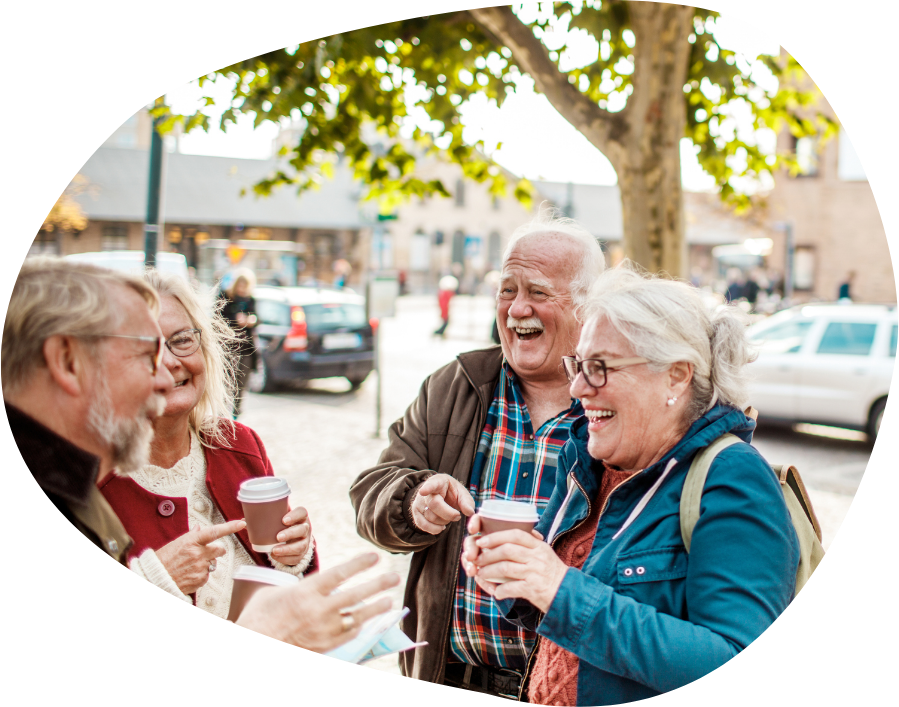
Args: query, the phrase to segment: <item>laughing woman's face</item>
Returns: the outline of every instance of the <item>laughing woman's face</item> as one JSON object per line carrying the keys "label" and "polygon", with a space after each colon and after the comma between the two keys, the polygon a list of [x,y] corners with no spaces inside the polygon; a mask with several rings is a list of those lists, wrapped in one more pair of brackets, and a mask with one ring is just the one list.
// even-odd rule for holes
{"label": "laughing woman's face", "polygon": [[[177,357],[165,346],[163,358],[163,363],[174,378],[174,386],[166,397],[166,407],[164,416],[169,418],[187,416],[199,401],[205,389],[206,366],[201,347],[188,356]],[[184,307],[175,297],[165,296],[161,299],[161,309],[158,321],[163,335],[167,341],[179,333],[195,328]]]}

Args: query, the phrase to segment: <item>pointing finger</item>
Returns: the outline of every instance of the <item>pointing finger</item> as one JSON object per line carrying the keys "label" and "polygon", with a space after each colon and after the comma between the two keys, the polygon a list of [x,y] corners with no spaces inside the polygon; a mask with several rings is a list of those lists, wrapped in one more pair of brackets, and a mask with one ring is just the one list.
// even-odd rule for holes
{"label": "pointing finger", "polygon": [[198,544],[206,545],[226,536],[238,532],[246,527],[246,523],[243,519],[229,522],[208,527],[200,528],[197,532],[196,540]]}
{"label": "pointing finger", "polygon": [[326,596],[331,594],[338,586],[350,578],[371,567],[378,562],[378,555],[373,552],[361,554],[346,562],[308,578],[305,582],[311,582],[319,593]]}

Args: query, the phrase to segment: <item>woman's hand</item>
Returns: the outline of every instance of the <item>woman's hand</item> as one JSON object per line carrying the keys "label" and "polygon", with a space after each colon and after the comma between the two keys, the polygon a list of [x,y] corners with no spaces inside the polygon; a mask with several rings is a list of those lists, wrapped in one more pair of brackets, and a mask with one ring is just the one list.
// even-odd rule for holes
{"label": "woman's hand", "polygon": [[192,594],[205,585],[209,577],[211,567],[214,571],[215,559],[226,554],[226,549],[214,541],[242,530],[246,525],[245,521],[239,520],[190,531],[156,551],[156,555],[183,594]]}
{"label": "woman's hand", "polygon": [[[545,613],[552,603],[568,569],[537,531],[506,530],[479,537],[469,536],[463,546],[462,562],[467,574],[472,577],[483,590],[498,599],[523,598]],[[469,532],[479,532],[480,525],[476,515],[469,524]],[[506,579],[498,584],[495,579]]]}
{"label": "woman's hand", "polygon": [[271,557],[284,565],[295,566],[299,564],[307,554],[312,539],[311,528],[308,518],[308,513],[304,507],[297,507],[284,516],[282,523],[288,527],[277,534],[276,538],[280,544],[275,546],[270,553]]}

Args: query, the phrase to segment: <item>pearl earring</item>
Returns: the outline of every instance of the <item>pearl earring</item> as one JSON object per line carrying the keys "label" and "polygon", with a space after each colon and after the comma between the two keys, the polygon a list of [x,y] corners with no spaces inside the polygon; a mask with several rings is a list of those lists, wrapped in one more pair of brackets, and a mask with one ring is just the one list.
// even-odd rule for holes
{"label": "pearl earring", "polygon": [[667,400],[667,405],[669,406],[673,406],[677,400],[677,397],[672,397]]}

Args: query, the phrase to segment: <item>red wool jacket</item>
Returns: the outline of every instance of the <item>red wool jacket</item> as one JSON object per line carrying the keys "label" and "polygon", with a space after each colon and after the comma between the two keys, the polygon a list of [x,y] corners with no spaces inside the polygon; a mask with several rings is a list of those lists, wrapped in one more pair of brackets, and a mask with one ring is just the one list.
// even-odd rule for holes
{"label": "red wool jacket", "polygon": [[[109,474],[99,486],[101,492],[112,507],[134,542],[128,554],[128,561],[149,549],[157,550],[189,531],[187,498],[162,496],[146,490],[131,479]],[[235,434],[227,448],[204,448],[207,467],[206,483],[210,495],[227,522],[244,518],[241,503],[236,499],[240,484],[250,478],[275,475],[260,438],[252,429],[235,422]],[[253,550],[246,529],[235,534],[257,566],[272,567],[267,555]],[[317,550],[304,575],[318,570]]]}

